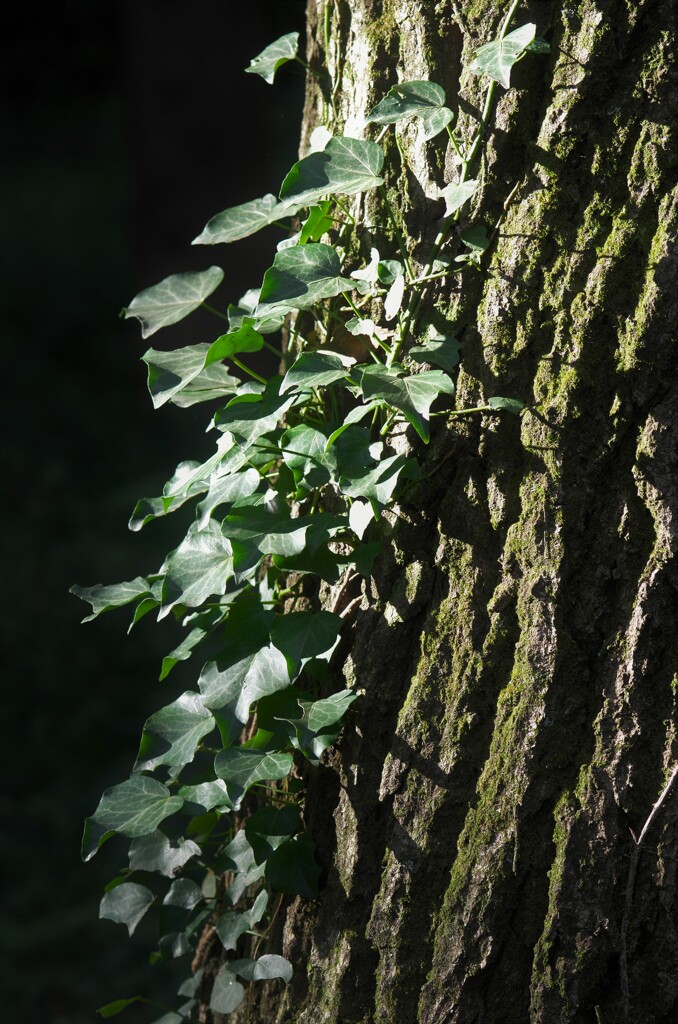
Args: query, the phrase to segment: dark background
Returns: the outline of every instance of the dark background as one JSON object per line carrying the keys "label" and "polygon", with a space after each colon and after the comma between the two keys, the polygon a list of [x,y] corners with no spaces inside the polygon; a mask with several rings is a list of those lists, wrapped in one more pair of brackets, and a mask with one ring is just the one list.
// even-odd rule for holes
{"label": "dark background", "polygon": [[[82,1024],[95,1021],[96,1006],[131,994],[172,995],[173,985],[167,969],[146,964],[154,939],[142,930],[131,942],[122,926],[96,919],[103,886],[126,863],[125,844],[113,839],[88,866],[78,859],[82,818],[93,811],[104,788],[127,778],[145,717],[194,683],[195,667],[180,665],[164,684],[156,682],[161,659],[179,637],[172,624],[146,618],[128,638],[126,610],[80,627],[86,606],[68,594],[69,585],[118,582],[152,570],[181,536],[173,518],[133,535],[125,527],[136,498],[158,494],[179,460],[206,457],[213,444],[204,435],[206,408],[152,410],[140,357],[149,344],[161,348],[214,340],[222,325],[202,312],[144,342],[136,321],[118,320],[117,313],[139,290],[174,272],[223,265],[226,279],[211,301],[222,309],[259,281],[272,260],[275,238],[258,237],[232,246],[190,247],[190,243],[213,213],[276,189],[297,155],[303,95],[303,69],[291,63],[281,70],[273,87],[242,71],[253,55],[285,32],[304,29],[304,0],[249,0],[245,3],[139,0],[105,4],[66,0],[40,9],[20,4],[0,41],[1,217],[0,313],[2,346],[2,620],[2,895],[0,905],[0,984],[3,1018],[15,1024]],[[149,1009],[132,1007],[121,1020],[146,1021]]]}

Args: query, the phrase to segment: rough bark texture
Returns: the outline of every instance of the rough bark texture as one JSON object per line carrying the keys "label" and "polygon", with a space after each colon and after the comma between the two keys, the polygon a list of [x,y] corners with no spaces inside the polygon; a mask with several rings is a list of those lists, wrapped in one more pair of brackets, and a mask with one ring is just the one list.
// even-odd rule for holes
{"label": "rough bark texture", "polygon": [[[319,901],[289,903],[277,929],[296,975],[288,990],[273,986],[234,1019],[269,1024],[481,1024],[658,1022],[678,1020],[678,796],[665,798],[636,858],[633,845],[678,758],[677,498],[678,408],[674,8],[670,0],[574,0],[566,10],[554,2],[523,3],[514,24],[532,20],[551,38],[551,55],[526,59],[513,70],[514,89],[500,92],[475,222],[494,225],[513,190],[486,270],[429,294],[424,320],[452,319],[463,344],[458,405],[472,405],[494,394],[519,396],[536,407],[522,416],[440,420],[424,461],[431,478],[411,490],[385,530],[389,541],[345,643],[346,661],[337,673],[362,691],[339,747],[310,781],[305,815],[328,875]],[[330,65],[338,115],[351,126],[398,79],[430,78],[444,86],[452,104],[461,84],[460,121],[468,134],[481,96],[479,80],[460,71],[474,48],[494,35],[505,6],[497,0],[332,0]],[[426,144],[410,124],[398,130],[413,171],[399,176],[397,157],[389,148],[389,187],[421,257],[428,249],[443,209],[435,190],[455,177],[444,135]],[[323,63],[325,0],[309,0],[308,60]],[[302,146],[321,115],[321,95],[310,81]]]}

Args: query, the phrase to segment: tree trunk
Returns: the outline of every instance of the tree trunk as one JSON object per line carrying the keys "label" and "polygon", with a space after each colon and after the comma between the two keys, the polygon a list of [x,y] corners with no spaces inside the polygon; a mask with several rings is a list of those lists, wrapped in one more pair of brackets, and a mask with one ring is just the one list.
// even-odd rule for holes
{"label": "tree trunk", "polygon": [[[318,901],[290,900],[274,926],[296,973],[287,990],[272,985],[234,1019],[272,1024],[481,1024],[658,1022],[678,1020],[677,798],[669,788],[640,843],[635,844],[678,759],[677,497],[678,405],[676,250],[674,10],[669,0],[574,0],[567,10],[548,0],[522,4],[512,26],[534,20],[552,51],[516,65],[510,91],[499,88],[476,222],[492,227],[501,219],[486,269],[463,272],[428,294],[425,314],[452,320],[463,346],[456,405],[473,407],[493,395],[516,396],[532,407],[521,416],[441,418],[423,458],[426,480],[411,489],[381,530],[388,542],[350,628],[337,676],[360,690],[339,746],[310,778],[305,815],[327,877]],[[477,118],[483,82],[461,69],[474,49],[494,36],[507,6],[497,0],[332,0],[328,60],[339,127],[357,135],[358,120],[396,81],[429,78],[443,86],[467,137]],[[411,171],[401,175],[392,130],[386,138],[388,183],[419,258],[428,252],[443,210],[435,188],[455,179],[455,164],[444,134],[424,144],[414,121],[397,126]],[[325,65],[325,0],[308,0],[308,59],[313,68]],[[322,90],[309,79],[301,154],[320,115]]]}

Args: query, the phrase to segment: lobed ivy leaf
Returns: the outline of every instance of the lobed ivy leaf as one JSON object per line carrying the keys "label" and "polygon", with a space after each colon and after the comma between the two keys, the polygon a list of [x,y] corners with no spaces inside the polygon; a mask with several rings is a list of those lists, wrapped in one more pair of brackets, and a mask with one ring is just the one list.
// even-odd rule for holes
{"label": "lobed ivy leaf", "polygon": [[124,318],[136,317],[142,325],[142,338],[148,337],[160,329],[181,320],[198,308],[216,289],[223,279],[223,271],[218,267],[214,266],[202,272],[189,272],[172,275],[164,279],[158,284],[140,292],[122,312]]}
{"label": "lobed ivy leaf", "polygon": [[279,330],[284,320],[284,316],[256,319],[254,314],[259,301],[260,289],[250,289],[239,299],[237,305],[230,304],[227,309],[230,331],[236,330],[244,324],[250,324],[261,334],[273,333]]}
{"label": "lobed ivy leaf", "polygon": [[142,771],[152,771],[162,765],[174,768],[181,768],[193,760],[197,748],[202,738],[215,728],[214,718],[204,705],[200,695],[187,691],[174,701],[149,717],[144,726],[138,754],[133,770],[137,772]]}
{"label": "lobed ivy leaf", "polygon": [[187,607],[199,607],[209,596],[220,596],[225,592],[226,586],[233,573],[233,556],[230,542],[218,524],[210,519],[202,530],[198,524],[192,524],[181,544],[169,557],[166,564],[166,575],[163,583],[162,604],[159,618],[166,616],[173,607],[180,603]]}
{"label": "lobed ivy leaf", "polygon": [[314,613],[303,611],[277,616],[271,632],[271,641],[286,657],[292,673],[296,673],[304,660],[320,656],[333,649],[342,627],[342,619],[337,615],[328,611]]}
{"label": "lobed ivy leaf", "polygon": [[247,889],[264,875],[265,866],[256,864],[253,852],[244,829],[240,829],[225,849],[217,867],[222,871],[231,871],[235,875],[227,894],[233,906],[238,903]]}
{"label": "lobed ivy leaf", "polygon": [[460,344],[457,338],[453,336],[445,336],[433,332],[428,338],[424,345],[412,347],[409,352],[410,357],[419,363],[429,363],[439,366],[444,370],[451,371],[458,365]]}
{"label": "lobed ivy leaf", "polygon": [[129,866],[132,871],[140,871],[157,872],[167,877],[173,877],[193,857],[201,854],[200,847],[190,839],[179,839],[175,845],[161,830],[156,830],[148,835],[139,837],[131,841],[129,848]]}
{"label": "lobed ivy leaf", "polygon": [[278,808],[270,806],[257,811],[245,820],[245,832],[254,854],[255,859],[258,864],[264,862],[273,851],[297,832],[300,826],[300,814],[297,807],[288,805],[282,808]]}
{"label": "lobed ivy leaf", "polygon": [[228,911],[219,917],[216,927],[217,934],[226,950],[235,950],[239,937],[251,929],[251,925],[247,914]]}
{"label": "lobed ivy leaf", "polygon": [[375,365],[364,369],[358,368],[354,370],[352,376],[358,383],[366,400],[377,398],[392,407],[401,411],[413,426],[423,441],[428,442],[429,438],[428,420],[431,405],[440,394],[454,394],[454,385],[451,379],[440,370],[428,371],[416,375],[402,376],[402,369]]}
{"label": "lobed ivy leaf", "polygon": [[302,353],[286,373],[282,385],[287,393],[291,390],[300,391],[307,391],[317,387],[325,387],[348,376],[348,372],[341,357],[337,353],[316,351]]}
{"label": "lobed ivy leaf", "polygon": [[287,202],[308,206],[327,196],[338,194],[350,195],[369,190],[384,182],[381,176],[384,160],[383,148],[373,142],[340,136],[330,138],[322,151],[312,153],[295,164],[285,178],[280,189],[280,199]]}
{"label": "lobed ivy leaf", "polygon": [[448,217],[460,210],[465,203],[474,195],[478,188],[479,182],[475,179],[470,179],[459,184],[453,183],[447,186],[441,190],[440,196],[446,200],[446,205],[445,216]]}
{"label": "lobed ivy leaf", "polygon": [[257,317],[301,309],[308,309],[323,299],[335,296],[341,292],[355,288],[355,282],[341,276],[341,265],[338,253],[332,246],[320,242],[292,246],[276,253],[273,266],[265,272],[256,313]]}
{"label": "lobed ivy leaf", "polygon": [[93,613],[83,618],[82,623],[92,621],[105,612],[124,606],[132,602],[150,595],[151,591],[149,582],[144,578],[138,577],[132,581],[111,585],[97,585],[88,588],[77,586],[71,587],[69,592],[73,594],[91,605]]}
{"label": "lobed ivy leaf", "polygon": [[308,833],[303,833],[288,840],[273,852],[266,862],[265,877],[273,889],[292,895],[301,895],[311,900],[318,894],[318,885],[322,870],[315,860],[314,855],[315,846]]}
{"label": "lobed ivy leaf", "polygon": [[178,663],[189,659],[194,651],[203,641],[207,637],[216,621],[221,617],[221,613],[216,609],[205,615],[203,624],[206,628],[201,625],[196,626],[187,635],[184,640],[163,658],[159,679],[160,683],[164,680]]}
{"label": "lobed ivy leaf", "polygon": [[299,208],[297,205],[281,202],[272,193],[265,196],[225,210],[210,219],[201,233],[193,240],[192,245],[230,243],[252,235],[281,218],[294,216]]}
{"label": "lobed ivy leaf", "polygon": [[204,898],[201,887],[193,880],[188,878],[179,878],[173,882],[163,900],[163,906],[169,907],[173,907],[188,911],[192,910],[202,902]]}
{"label": "lobed ivy leaf", "polygon": [[185,810],[198,814],[206,813],[215,808],[233,809],[233,805],[226,786],[221,780],[215,780],[194,785],[187,785],[180,788],[179,795],[185,800]]}
{"label": "lobed ivy leaf", "polygon": [[453,112],[445,106],[446,99],[444,90],[438,85],[429,81],[416,80],[398,84],[391,88],[384,99],[371,110],[365,123],[391,124],[413,116],[418,116],[423,119],[426,140],[432,138],[446,127],[454,117]]}
{"label": "lobed ivy leaf", "polygon": [[356,498],[366,498],[372,505],[376,514],[390,502],[400,479],[401,475],[412,476],[417,468],[416,460],[407,458],[404,454],[389,457],[371,465],[349,477],[341,478],[340,483],[340,488],[345,495]]}
{"label": "lobed ivy leaf", "polygon": [[474,226],[461,233],[461,240],[470,249],[480,254],[486,250],[490,243],[486,229],[482,226]]}
{"label": "lobed ivy leaf", "polygon": [[136,883],[126,882],[117,886],[105,894],[101,901],[99,911],[99,918],[109,920],[126,925],[131,937],[142,918],[155,900],[154,894],[146,887]]}
{"label": "lobed ivy leaf", "polygon": [[251,787],[259,782],[284,779],[289,773],[293,762],[292,755],[274,752],[269,753],[243,748],[222,750],[215,757],[215,772],[219,778],[225,781],[234,800],[240,800]]}
{"label": "lobed ivy leaf", "polygon": [[204,528],[209,520],[215,508],[225,504],[233,504],[251,496],[258,490],[261,480],[259,473],[252,467],[239,472],[222,475],[215,475],[211,478],[210,485],[207,495],[196,507],[199,528]]}
{"label": "lobed ivy leaf", "polygon": [[133,775],[130,779],[105,791],[94,814],[86,819],[82,845],[83,860],[89,860],[109,837],[116,832],[133,839],[152,833],[164,819],[181,809],[183,802],[182,797],[172,796],[167,788],[155,779],[142,775]]}
{"label": "lobed ivy leaf", "polygon": [[248,450],[252,444],[265,434],[276,429],[278,423],[286,411],[301,400],[297,395],[281,395],[279,391],[283,378],[275,377],[269,380],[262,394],[252,393],[239,395],[218,411],[214,418],[215,426],[222,431],[226,431],[232,435],[243,450]]}
{"label": "lobed ivy leaf", "polygon": [[268,46],[250,61],[249,66],[245,69],[247,73],[253,73],[259,75],[269,84],[273,84],[277,70],[287,62],[296,58],[298,48],[299,32],[291,32],[280,37]]}
{"label": "lobed ivy leaf", "polygon": [[227,367],[219,363],[208,366],[188,382],[176,393],[170,399],[171,403],[180,408],[188,408],[194,405],[209,401],[222,400],[228,395],[232,393],[240,382],[238,378],[232,376],[229,372]]}
{"label": "lobed ivy leaf", "polygon": [[536,24],[528,23],[510,32],[502,39],[492,41],[479,48],[476,52],[473,62],[469,66],[470,71],[477,74],[484,74],[507,89],[510,87],[510,74],[513,66],[526,50],[535,38],[536,30]]}
{"label": "lobed ivy leaf", "polygon": [[235,718],[244,725],[249,717],[251,705],[261,697],[286,688],[290,682],[287,664],[283,655],[275,646],[269,645],[259,649],[254,653],[233,664],[221,669],[218,662],[210,662],[204,667],[198,682],[201,692],[204,705],[210,708],[223,708],[227,705],[233,705]]}

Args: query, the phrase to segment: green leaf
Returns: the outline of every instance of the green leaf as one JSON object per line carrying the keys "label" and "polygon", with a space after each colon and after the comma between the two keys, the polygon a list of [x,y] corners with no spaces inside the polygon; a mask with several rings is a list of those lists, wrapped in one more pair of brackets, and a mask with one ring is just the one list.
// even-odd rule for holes
{"label": "green leaf", "polygon": [[269,380],[262,394],[253,393],[243,394],[232,400],[215,415],[215,424],[220,431],[227,431],[233,435],[240,446],[246,450],[261,436],[275,429],[281,418],[288,409],[301,400],[299,396],[291,395],[280,395],[279,390],[282,380],[281,376]]}
{"label": "green leaf", "polygon": [[239,830],[225,849],[218,865],[219,871],[231,871],[234,875],[234,880],[228,890],[227,894],[232,904],[237,904],[249,887],[264,875],[264,865],[258,865],[255,860],[253,852],[243,828]]}
{"label": "green leaf", "polygon": [[505,410],[515,415],[519,415],[525,407],[525,403],[518,399],[499,397],[493,397],[488,400],[488,405],[494,410]]}
{"label": "green leaf", "polygon": [[429,438],[428,420],[431,405],[440,394],[454,394],[454,385],[450,378],[440,370],[429,371],[409,376],[400,376],[401,370],[377,365],[365,369],[357,368],[352,375],[357,380],[366,399],[377,398],[403,413],[423,440],[427,442]]}
{"label": "green leaf", "polygon": [[372,189],[383,182],[381,175],[384,159],[383,149],[375,143],[342,136],[330,138],[323,151],[312,153],[294,165],[284,180],[280,190],[280,199],[308,206],[329,195],[340,194],[350,195]]}
{"label": "green leaf", "polygon": [[348,376],[348,371],[340,356],[336,353],[315,351],[302,353],[287,372],[283,381],[283,387],[287,393],[291,390],[300,391],[309,391],[317,387],[323,387]]}
{"label": "green leaf", "polygon": [[400,310],[404,296],[405,280],[404,276],[398,276],[391,286],[384,301],[384,316],[387,321],[393,320]]}
{"label": "green leaf", "polygon": [[170,399],[171,403],[180,408],[188,408],[203,402],[221,400],[234,392],[235,388],[240,382],[238,378],[233,377],[225,366],[220,363],[216,363],[207,367],[183,386],[183,388]]}
{"label": "green leaf", "polygon": [[151,592],[149,582],[140,576],[131,581],[112,585],[98,585],[88,588],[77,586],[71,587],[69,592],[90,604],[92,608],[92,614],[85,617],[82,622],[92,621],[103,613],[126,605],[143,597],[149,596]]}
{"label": "green leaf", "polygon": [[271,631],[271,641],[286,657],[295,672],[305,659],[317,657],[324,654],[333,648],[342,628],[342,619],[336,614],[326,611],[315,613],[301,611],[278,616]]}
{"label": "green leaf", "polygon": [[333,462],[333,452],[328,456],[325,452],[327,437],[321,431],[303,424],[285,431],[280,440],[280,446],[285,464],[292,472],[294,481],[299,489],[298,497],[309,494],[314,488],[321,486],[330,481],[330,468]]}
{"label": "green leaf", "polygon": [[256,960],[244,959],[233,961],[227,964],[228,970],[248,981],[259,981],[279,978],[288,984],[293,978],[293,969],[291,963],[283,957],[275,954],[266,954]]}
{"label": "green leaf", "polygon": [[239,937],[251,929],[251,926],[248,914],[229,911],[220,916],[216,926],[216,932],[226,950],[235,950]]}
{"label": "green leaf", "polygon": [[222,750],[215,757],[215,771],[218,777],[225,781],[233,798],[239,800],[254,785],[259,782],[284,779],[289,773],[293,762],[291,754],[261,752],[254,750],[240,748]]}
{"label": "green leaf", "polygon": [[315,845],[307,833],[302,834],[288,840],[272,853],[266,862],[265,876],[270,885],[276,890],[292,895],[300,895],[310,899],[314,898],[318,892],[318,885],[322,870],[315,861],[314,856]]}
{"label": "green leaf", "polygon": [[339,485],[342,492],[350,497],[358,498],[363,497],[369,500],[377,510],[382,508],[389,504],[397,486],[401,475],[412,475],[417,465],[416,460],[408,458],[404,455],[394,455],[369,466],[349,477],[340,479]]}
{"label": "green leaf", "polygon": [[185,810],[191,813],[199,814],[206,813],[216,807],[232,809],[233,804],[224,783],[220,780],[216,780],[195,785],[187,785],[180,788],[179,795],[185,800]]}
{"label": "green leaf", "polygon": [[449,216],[453,214],[458,210],[474,195],[478,188],[479,182],[475,179],[470,179],[460,184],[452,183],[441,190],[440,196],[446,200],[446,204],[445,217]]}
{"label": "green leaf", "polygon": [[133,934],[138,924],[154,901],[155,896],[149,889],[136,883],[127,882],[119,885],[105,894],[100,904],[99,919],[106,919],[127,925],[129,936]]}
{"label": "green leaf", "polygon": [[297,31],[282,36],[269,45],[255,57],[251,61],[249,66],[245,69],[247,73],[253,73],[259,75],[269,84],[273,84],[275,75],[279,67],[296,58],[297,54],[299,35]]}
{"label": "green leaf", "polygon": [[207,297],[215,291],[223,279],[223,271],[218,267],[214,266],[205,271],[181,273],[167,277],[158,284],[140,292],[122,313],[125,318],[136,317],[142,325],[142,337],[147,338],[160,329],[181,320],[199,307]]}
{"label": "green leaf", "polygon": [[110,1018],[116,1016],[129,1006],[138,1002],[147,1002],[141,995],[126,999],[119,999],[111,1002],[103,1006],[96,1010],[97,1014],[104,1018]]}
{"label": "green leaf", "polygon": [[485,227],[479,226],[475,226],[468,229],[461,233],[461,239],[463,243],[471,249],[480,253],[484,252],[488,247],[490,243]]}
{"label": "green leaf", "polygon": [[305,723],[310,731],[318,732],[333,725],[342,719],[352,702],[356,699],[358,695],[349,690],[343,690],[328,697],[314,702],[299,702],[304,714]]}
{"label": "green leaf", "polygon": [[285,688],[290,682],[287,664],[283,655],[277,648],[270,645],[221,670],[218,662],[210,662],[204,668],[198,681],[204,705],[211,708],[222,708],[228,705],[234,705],[234,713],[237,720],[244,725],[248,721],[251,705],[261,697]]}
{"label": "green leaf", "polygon": [[130,779],[105,791],[93,816],[86,820],[82,848],[83,860],[89,860],[103,843],[115,832],[134,838],[152,833],[164,819],[181,809],[184,799],[172,795],[166,787],[151,777],[142,775],[133,775]]}
{"label": "green leaf", "polygon": [[457,338],[453,336],[444,336],[433,332],[424,345],[416,346],[409,350],[410,357],[419,363],[430,363],[438,366],[447,371],[451,371],[458,365],[460,344]]}
{"label": "green leaf", "polygon": [[259,301],[260,289],[250,289],[239,299],[237,305],[230,304],[227,311],[230,329],[234,331],[246,323],[254,326],[259,333],[264,334],[272,333],[279,330],[284,320],[284,316],[266,318],[257,320],[254,315]]}
{"label": "green leaf", "polygon": [[525,51],[537,54],[544,54],[550,52],[551,46],[546,40],[541,37],[536,37],[525,47]]}
{"label": "green leaf", "polygon": [[[163,658],[159,679],[160,682],[164,681],[176,665],[180,662],[188,660],[194,651],[207,636],[210,630],[199,627],[195,627],[188,634],[183,641]],[[220,613],[216,612],[217,617]]]}
{"label": "green leaf", "polygon": [[503,39],[493,41],[484,45],[477,50],[473,61],[468,69],[477,74],[484,74],[507,89],[510,87],[510,75],[512,67],[534,39],[536,31],[536,24],[528,23],[507,34]]}
{"label": "green leaf", "polygon": [[175,846],[161,830],[157,830],[150,834],[131,841],[129,849],[129,866],[132,871],[140,871],[157,872],[167,877],[172,877],[194,856],[200,855],[201,851],[199,846],[190,839],[179,839]]}
{"label": "green leaf", "polygon": [[303,223],[299,239],[299,244],[305,244],[309,241],[318,242],[324,234],[330,231],[334,225],[334,221],[330,213],[332,206],[332,202],[329,200],[321,202],[318,206],[312,206],[309,210],[307,219]]}
{"label": "green leaf", "polygon": [[413,116],[419,116],[424,120],[425,132],[425,139],[430,139],[440,132],[454,117],[454,113],[445,106],[445,91],[438,85],[428,81],[417,80],[398,84],[392,87],[384,99],[372,109],[365,123],[391,124]]}
{"label": "green leaf", "polygon": [[203,901],[204,897],[201,888],[196,882],[191,879],[185,878],[180,878],[172,883],[163,901],[163,906],[179,908],[179,909],[191,911]]}
{"label": "green leaf", "polygon": [[328,450],[341,436],[349,427],[358,422],[366,416],[374,411],[381,403],[377,402],[370,403],[357,406],[353,409],[345,416],[343,424],[331,433],[327,441],[326,450]]}
{"label": "green leaf", "polygon": [[321,243],[309,243],[305,245],[295,245],[277,252],[272,266],[265,273],[256,314],[260,316],[300,309],[308,309],[321,300],[355,288],[355,282],[341,276],[341,263],[336,250],[331,246]]}
{"label": "green leaf", "polygon": [[207,244],[230,243],[250,236],[283,217],[293,216],[298,211],[299,206],[279,201],[273,194],[268,194],[263,197],[225,210],[210,219],[199,236],[194,239],[192,244]]}
{"label": "green leaf", "polygon": [[259,473],[252,467],[236,473],[231,473],[222,476],[215,473],[211,479],[209,490],[206,496],[196,507],[199,528],[203,529],[207,524],[215,508],[225,504],[230,505],[254,494],[259,487],[261,480]]}
{"label": "green leaf", "polygon": [[218,524],[210,519],[203,529],[199,529],[199,524],[192,524],[185,538],[179,546],[168,558],[163,589],[163,604],[159,617],[163,617],[178,603],[188,607],[198,607],[210,596],[223,594],[233,573],[233,561],[231,544]]}
{"label": "green leaf", "polygon": [[238,1008],[244,1001],[245,989],[236,979],[233,973],[228,970],[228,966],[224,965],[219,970],[215,978],[210,999],[210,1009],[215,1012],[223,1014],[229,1014]]}
{"label": "green leaf", "polygon": [[257,863],[261,863],[266,860],[268,856],[284,842],[297,832],[300,826],[300,816],[298,808],[293,806],[287,806],[282,808],[266,807],[256,812],[245,820],[245,831]]}
{"label": "green leaf", "polygon": [[148,718],[144,726],[138,754],[133,771],[152,771],[161,765],[175,768],[184,766],[193,760],[197,748],[202,738],[215,728],[215,722],[212,715],[205,707],[200,696],[189,691]]}

